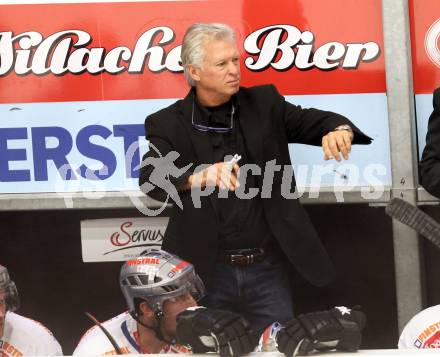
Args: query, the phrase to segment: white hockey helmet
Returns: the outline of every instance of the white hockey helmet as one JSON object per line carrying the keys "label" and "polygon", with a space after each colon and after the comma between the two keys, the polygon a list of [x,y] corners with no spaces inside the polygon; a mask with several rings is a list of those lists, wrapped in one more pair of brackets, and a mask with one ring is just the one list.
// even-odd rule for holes
{"label": "white hockey helmet", "polygon": [[20,303],[17,289],[15,284],[10,278],[7,268],[1,265],[0,266],[0,292],[6,292],[6,307],[7,311],[16,311],[19,307]]}
{"label": "white hockey helmet", "polygon": [[127,303],[130,312],[136,315],[139,301],[145,300],[155,313],[158,319],[163,315],[163,302],[170,298],[177,297],[189,292],[193,297],[197,301],[203,297],[206,293],[204,285],[201,279],[195,272],[193,265],[181,259],[174,255],[161,250],[152,250],[137,258],[128,261],[122,266],[120,276],[120,286]]}

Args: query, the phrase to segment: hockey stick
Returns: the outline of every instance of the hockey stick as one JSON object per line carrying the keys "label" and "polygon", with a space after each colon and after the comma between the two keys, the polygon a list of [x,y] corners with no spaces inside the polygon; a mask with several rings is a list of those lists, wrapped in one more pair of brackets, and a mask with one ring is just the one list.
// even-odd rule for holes
{"label": "hockey stick", "polygon": [[414,229],[418,233],[426,238],[439,248],[440,248],[440,224],[434,219],[415,206],[406,201],[399,198],[393,198],[386,207],[385,211],[388,215],[402,223]]}
{"label": "hockey stick", "polygon": [[109,340],[112,345],[115,349],[115,350],[118,355],[122,355],[123,353],[121,349],[114,339],[108,331],[108,330],[104,328],[101,324],[94,316],[87,312],[85,312],[85,315],[93,321],[103,332]]}

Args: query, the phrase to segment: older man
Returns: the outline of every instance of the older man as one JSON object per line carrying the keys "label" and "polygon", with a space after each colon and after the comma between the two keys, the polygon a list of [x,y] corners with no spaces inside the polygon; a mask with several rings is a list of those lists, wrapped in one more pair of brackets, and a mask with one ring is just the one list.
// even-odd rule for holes
{"label": "older man", "polygon": [[19,308],[19,298],[15,283],[11,281],[7,269],[0,265],[0,356],[11,357],[17,357],[27,355],[38,356],[42,355],[46,356],[59,355],[63,355],[60,345],[56,340],[50,331],[41,324],[35,321],[17,314],[13,312]]}
{"label": "older man", "polygon": [[[169,177],[169,184],[177,188],[179,196],[174,198],[182,208],[173,207],[162,247],[192,262],[207,285],[208,294],[204,304],[210,307],[240,311],[260,333],[273,321],[286,321],[293,317],[292,301],[286,264],[291,264],[309,281],[318,287],[327,284],[334,278],[334,269],[305,211],[297,200],[287,198],[282,189],[284,171],[292,173],[288,143],[322,145],[325,159],[348,159],[352,143],[369,144],[370,139],[359,131],[348,119],[335,113],[313,109],[303,109],[287,102],[272,85],[245,88],[240,86],[240,56],[233,30],[224,24],[195,24],[188,29],[183,40],[181,56],[185,74],[191,89],[185,98],[162,110],[147,117],[145,122],[147,139],[152,149],[144,156],[139,183],[146,193],[158,200],[165,200],[171,192],[154,185],[150,178],[157,168],[150,164],[150,158],[166,157],[171,152],[177,152],[179,156],[174,163],[177,168],[192,167],[179,177]],[[289,192],[295,190],[295,178],[291,177]],[[251,197],[241,198],[250,191],[259,193]],[[237,154],[241,161],[229,160]],[[167,169],[168,162],[161,169]]]}

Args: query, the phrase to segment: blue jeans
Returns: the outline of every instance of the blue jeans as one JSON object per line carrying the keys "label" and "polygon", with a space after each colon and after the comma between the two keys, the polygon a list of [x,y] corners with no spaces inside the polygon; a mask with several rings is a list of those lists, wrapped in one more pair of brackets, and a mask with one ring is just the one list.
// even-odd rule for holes
{"label": "blue jeans", "polygon": [[219,263],[215,266],[207,296],[201,301],[200,305],[212,308],[227,310],[239,313],[249,321],[257,333],[261,334],[267,326],[276,321],[283,323],[293,318],[293,306],[290,283],[284,261],[279,255],[269,255],[264,261],[245,266],[241,266]]}

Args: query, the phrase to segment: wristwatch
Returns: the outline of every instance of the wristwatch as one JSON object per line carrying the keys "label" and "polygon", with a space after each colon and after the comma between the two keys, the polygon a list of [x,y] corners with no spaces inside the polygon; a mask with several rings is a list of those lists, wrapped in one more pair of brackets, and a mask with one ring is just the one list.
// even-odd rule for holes
{"label": "wristwatch", "polygon": [[351,125],[344,124],[346,125],[341,125],[335,128],[334,131],[346,130],[352,132],[353,134],[353,131],[351,127],[349,126]]}

